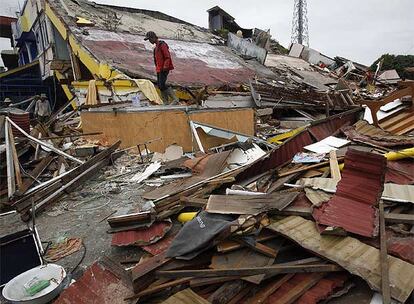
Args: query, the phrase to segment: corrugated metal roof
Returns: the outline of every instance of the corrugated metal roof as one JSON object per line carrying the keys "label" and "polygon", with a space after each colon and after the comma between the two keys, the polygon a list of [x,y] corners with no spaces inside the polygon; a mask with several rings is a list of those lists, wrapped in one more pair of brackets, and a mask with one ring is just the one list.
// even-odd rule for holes
{"label": "corrugated metal roof", "polygon": [[287,303],[296,303],[296,299],[298,299],[308,290],[322,279],[325,274],[321,273],[302,273],[294,275],[289,281],[284,283],[272,294],[268,297],[267,302],[268,303],[286,304]]}
{"label": "corrugated metal roof", "polygon": [[[302,151],[304,146],[314,143],[314,142],[308,129],[305,130],[287,140],[281,145],[277,147],[266,156],[256,161],[237,175],[237,181],[245,180],[276,168],[292,159],[295,154]],[[357,110],[351,110],[339,115],[333,116],[319,122],[316,122],[310,129],[317,131],[318,136],[313,135],[319,140],[318,138],[322,139],[331,135],[342,127],[356,122]]]}
{"label": "corrugated metal roof", "polygon": [[350,276],[346,273],[333,273],[327,275],[311,288],[296,301],[295,304],[315,304],[327,298],[337,289],[343,286],[345,282]]}
{"label": "corrugated metal roof", "polygon": [[[411,235],[401,235],[391,230],[386,229],[387,245],[387,252],[392,255],[400,258],[414,265],[414,237]],[[377,248],[380,248],[380,243],[379,238],[375,239],[364,240],[364,242]]]}
{"label": "corrugated metal roof", "polygon": [[160,222],[154,222],[150,227],[138,230],[133,230],[118,232],[113,234],[111,244],[113,246],[129,246],[134,245],[139,246],[143,246],[155,243],[159,240],[171,229],[172,225],[171,221],[164,221]]}
{"label": "corrugated metal roof", "polygon": [[320,141],[327,137],[332,135],[342,127],[351,125],[355,123],[357,119],[356,113],[359,109],[346,112],[340,114],[330,118],[328,118],[322,123],[313,125],[309,128],[309,132],[314,136],[317,141]]}
{"label": "corrugated metal roof", "polygon": [[140,247],[147,252],[155,256],[164,252],[168,249],[175,237],[175,234],[169,234],[156,243],[145,246]]}
{"label": "corrugated metal roof", "polygon": [[265,172],[275,168],[291,160],[296,153],[302,151],[304,146],[311,144],[313,141],[308,131],[305,130],[300,133],[284,142],[283,144],[277,147],[273,150],[265,157],[255,162],[241,173],[237,176],[237,180],[242,180],[247,179]]}
{"label": "corrugated metal roof", "polygon": [[411,108],[404,109],[383,119],[379,123],[380,127],[389,132],[397,135],[401,135],[414,130],[414,107],[409,107]]}
{"label": "corrugated metal roof", "polygon": [[331,200],[320,207],[314,209],[313,216],[319,223],[327,226],[340,227],[347,231],[365,236],[374,236],[378,234],[378,210],[374,208],[382,194],[383,188],[383,183],[386,166],[386,160],[384,156],[352,149],[348,149],[345,158],[345,168],[342,173],[342,178],[337,185],[337,189],[335,194]]}
{"label": "corrugated metal roof", "polygon": [[409,262],[414,265],[414,239],[411,235],[407,236],[390,235],[389,236],[387,232],[387,248],[388,252],[394,255],[399,257],[404,260]]}
{"label": "corrugated metal roof", "polygon": [[86,270],[82,277],[63,291],[54,303],[59,304],[66,304],[71,303],[82,304],[101,303],[120,304],[125,303],[123,299],[131,293],[131,292],[120,279],[98,262],[96,262]]}
{"label": "corrugated metal roof", "polygon": [[346,134],[349,139],[363,142],[367,142],[372,143],[376,145],[383,146],[393,146],[410,145],[414,145],[414,137],[404,136],[398,136],[391,134],[393,133],[388,132],[369,124],[367,121],[361,120],[352,126],[346,127],[342,129],[343,133]]}
{"label": "corrugated metal roof", "polygon": [[[328,235],[320,235],[314,222],[297,216],[290,216],[274,222],[267,227],[291,239],[303,247],[338,264],[350,272],[363,278],[375,290],[380,291],[381,287],[381,276],[380,255],[379,250],[371,246],[367,245],[352,237],[343,237]],[[388,255],[389,269],[389,278],[392,298],[404,303],[414,289],[414,265],[392,256]]]}
{"label": "corrugated metal roof", "polygon": [[[191,86],[234,84],[245,83],[256,74],[256,71],[245,64],[241,58],[234,54],[226,47],[220,47],[204,43],[193,42],[177,40],[163,40],[168,44],[175,69],[169,73],[168,81],[173,84]],[[155,69],[153,55],[153,46],[148,42],[144,41],[145,36],[124,33],[93,29],[88,29],[89,35],[85,36],[80,34],[76,35],[82,39],[82,45],[86,48],[97,58],[101,61],[104,61],[130,76],[155,80]]]}
{"label": "corrugated metal roof", "polygon": [[385,178],[385,182],[390,182],[398,184],[414,184],[414,162],[410,159],[402,159],[404,160],[392,161],[387,161],[387,169]]}

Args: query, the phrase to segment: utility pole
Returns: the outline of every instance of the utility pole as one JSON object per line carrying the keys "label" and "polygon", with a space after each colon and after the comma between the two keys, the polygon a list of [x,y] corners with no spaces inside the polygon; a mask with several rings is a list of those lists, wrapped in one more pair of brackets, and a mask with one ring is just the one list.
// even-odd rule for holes
{"label": "utility pole", "polygon": [[292,25],[292,33],[291,42],[309,46],[308,22],[307,15],[307,4],[306,0],[294,0],[294,9]]}

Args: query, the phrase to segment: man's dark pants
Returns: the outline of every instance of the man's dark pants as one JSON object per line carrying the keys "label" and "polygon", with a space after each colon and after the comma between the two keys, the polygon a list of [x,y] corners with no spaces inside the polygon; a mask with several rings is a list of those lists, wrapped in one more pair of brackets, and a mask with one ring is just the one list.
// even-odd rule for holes
{"label": "man's dark pants", "polygon": [[157,73],[157,83],[160,90],[160,91],[164,91],[167,90],[168,87],[167,87],[166,83],[169,72],[170,71],[162,71],[159,73]]}

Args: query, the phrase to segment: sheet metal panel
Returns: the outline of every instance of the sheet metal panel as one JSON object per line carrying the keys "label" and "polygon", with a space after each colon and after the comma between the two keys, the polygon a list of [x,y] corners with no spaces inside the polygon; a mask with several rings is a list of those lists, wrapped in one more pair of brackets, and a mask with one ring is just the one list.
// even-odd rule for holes
{"label": "sheet metal panel", "polygon": [[[204,43],[165,39],[169,47],[175,69],[171,71],[168,78],[168,82],[179,85],[190,86],[220,85],[245,83],[256,74],[254,70],[249,68],[239,57],[231,53],[230,49],[223,47],[219,47]],[[89,35],[77,35],[82,41],[82,45],[90,51],[100,61],[104,61],[132,77],[141,78],[145,78],[155,80],[156,76],[153,55],[153,46],[148,42],[144,41],[144,36],[93,29],[88,29]]]}
{"label": "sheet metal panel", "polygon": [[414,145],[414,137],[404,136],[396,136],[389,132],[383,130],[374,126],[363,120],[356,122],[353,126],[343,128],[343,132],[346,134],[349,139],[364,142],[368,142],[376,145],[388,147],[393,146],[410,145]]}
{"label": "sheet metal panel", "polygon": [[113,234],[111,244],[113,246],[130,246],[134,245],[139,246],[143,246],[155,243],[162,238],[172,227],[172,223],[168,221],[164,221],[160,222],[155,222],[148,228],[137,230],[133,230],[118,232]]}
{"label": "sheet metal panel", "polygon": [[[381,278],[380,255],[379,250],[371,246],[367,245],[352,237],[344,237],[328,235],[320,235],[314,222],[297,216],[290,216],[283,219],[274,221],[268,228],[277,232],[289,238],[305,248],[338,264],[351,273],[359,276],[365,280],[375,291],[381,291]],[[414,265],[392,256],[388,255],[389,269],[389,278],[392,298],[404,303],[414,289]]]}
{"label": "sheet metal panel", "polygon": [[342,173],[342,180],[338,183],[336,192],[332,199],[327,203],[322,204],[322,206],[314,209],[313,216],[319,224],[336,227],[340,227],[350,232],[365,236],[376,236],[378,233],[378,210],[374,207],[378,202],[383,190],[383,185],[386,166],[386,159],[381,155],[350,149],[348,149],[345,159],[345,168]]}
{"label": "sheet metal panel", "polygon": [[78,304],[103,303],[110,303],[114,304],[119,303],[124,303],[124,298],[131,293],[131,292],[120,279],[98,262],[96,262],[86,270],[82,277],[62,292],[58,298],[54,303],[61,304],[75,303]]}
{"label": "sheet metal panel", "polygon": [[320,141],[329,136],[333,135],[341,128],[345,126],[349,126],[353,124],[357,121],[357,110],[350,110],[350,111],[331,117],[320,123],[312,125],[309,129],[309,131],[316,140],[316,141]]}
{"label": "sheet metal panel", "polygon": [[322,279],[316,284],[311,288],[296,301],[296,304],[316,304],[321,301],[327,298],[337,289],[342,287],[347,279],[349,278],[349,274],[345,273],[333,273],[328,275]]}

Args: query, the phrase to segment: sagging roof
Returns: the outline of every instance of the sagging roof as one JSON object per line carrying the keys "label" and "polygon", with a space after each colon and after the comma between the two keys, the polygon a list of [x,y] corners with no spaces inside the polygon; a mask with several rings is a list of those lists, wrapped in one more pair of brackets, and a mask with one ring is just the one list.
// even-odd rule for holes
{"label": "sagging roof", "polygon": [[[70,29],[77,28],[76,23],[78,17],[83,18],[94,23],[93,28],[107,31],[111,31],[142,35],[149,31],[155,31],[160,38],[171,39],[179,38],[184,41],[213,42],[214,36],[206,29],[186,22],[179,19],[160,12],[140,9],[103,5],[83,0],[72,1],[68,0],[49,0],[48,2],[59,16]],[[118,19],[120,21],[118,25],[114,27],[114,23],[118,23]]]}
{"label": "sagging roof", "polygon": [[[242,59],[236,56],[226,47],[218,47],[210,44],[176,40],[169,40],[165,39],[169,47],[175,68],[170,74],[169,79],[171,83],[182,85],[217,85],[229,83],[237,83],[246,82],[255,75],[255,71],[247,66]],[[137,77],[151,79],[155,79],[152,45],[144,40],[144,36],[138,35],[100,30],[92,28],[88,30],[89,35],[84,35],[78,29],[72,28],[75,35],[82,41],[82,45],[86,48],[96,57],[132,77]]]}
{"label": "sagging roof", "polygon": [[[48,1],[53,12],[73,35],[82,47],[87,50],[97,61],[107,63],[119,71],[131,77],[155,80],[155,71],[153,59],[153,46],[148,42],[143,40],[146,31],[155,31],[160,38],[168,43],[175,68],[169,76],[169,82],[175,85],[188,86],[223,85],[245,83],[257,73],[268,76],[273,73],[264,67],[259,70],[255,64],[248,64],[226,47],[214,45],[219,41],[214,35],[205,29],[164,14],[157,12],[143,10],[100,5],[82,0],[76,1],[63,0],[59,1]],[[85,27],[86,22],[76,24],[79,19],[94,22]]]}

